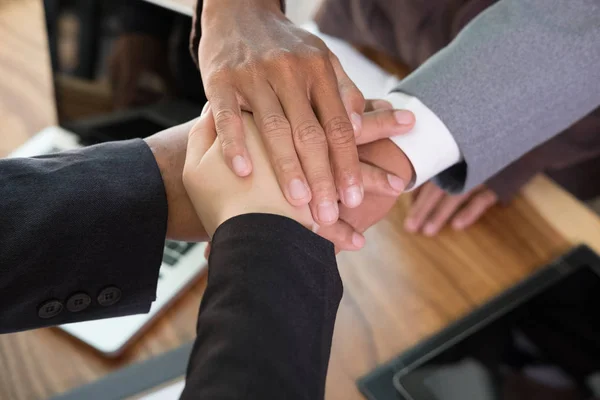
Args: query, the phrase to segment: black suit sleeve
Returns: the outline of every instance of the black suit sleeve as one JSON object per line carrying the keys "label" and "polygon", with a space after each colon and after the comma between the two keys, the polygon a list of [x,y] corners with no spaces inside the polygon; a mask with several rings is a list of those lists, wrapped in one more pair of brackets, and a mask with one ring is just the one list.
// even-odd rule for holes
{"label": "black suit sleeve", "polygon": [[147,312],[154,299],[166,230],[167,216],[166,195],[160,172],[150,149],[141,139],[124,142],[104,144],[72,152],[29,159],[0,159],[0,333],[4,333],[58,324]]}
{"label": "black suit sleeve", "polygon": [[335,318],[342,293],[342,285],[337,269],[333,245],[292,220],[280,216],[261,214],[248,214],[231,219],[220,226],[214,236],[209,263],[208,285],[200,309],[197,338],[188,367],[187,384],[181,399],[293,399],[320,399],[324,397],[325,382]]}

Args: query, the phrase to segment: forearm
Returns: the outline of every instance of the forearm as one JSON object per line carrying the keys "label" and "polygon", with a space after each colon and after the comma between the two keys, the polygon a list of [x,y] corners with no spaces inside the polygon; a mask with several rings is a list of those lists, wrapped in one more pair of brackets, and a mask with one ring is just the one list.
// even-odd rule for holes
{"label": "forearm", "polygon": [[335,318],[342,293],[341,281],[338,273],[332,244],[288,218],[269,214],[246,214],[231,219],[222,224],[215,233],[209,262],[210,266],[207,288],[202,301],[198,322],[198,336],[190,359],[186,387],[181,399],[211,398],[230,399],[323,399],[325,382]]}
{"label": "forearm", "polygon": [[551,138],[600,105],[600,92],[597,84],[600,80],[600,50],[598,46],[600,39],[600,4],[591,1],[579,0],[567,2],[559,0],[502,0],[482,13],[463,29],[453,42],[401,82],[397,90],[416,96],[443,121],[456,140],[466,163],[447,170],[439,177],[445,188],[457,191],[469,189],[482,182],[539,144]]}
{"label": "forearm", "polygon": [[195,122],[194,120],[158,133],[145,140],[153,153],[161,173],[167,198],[168,212],[167,237],[174,240],[197,241],[206,241],[208,238],[183,185],[182,176],[189,132]]}
{"label": "forearm", "polygon": [[[1,333],[93,319],[147,312],[155,296],[167,222],[167,208],[164,187],[152,154],[141,140],[98,145],[75,151],[29,159],[14,159],[0,160],[0,197],[2,201],[0,216],[0,328]],[[116,301],[109,305],[100,305],[98,299],[103,289],[114,288],[121,293],[113,297]],[[73,294],[88,296],[89,304],[75,312],[69,305]]]}

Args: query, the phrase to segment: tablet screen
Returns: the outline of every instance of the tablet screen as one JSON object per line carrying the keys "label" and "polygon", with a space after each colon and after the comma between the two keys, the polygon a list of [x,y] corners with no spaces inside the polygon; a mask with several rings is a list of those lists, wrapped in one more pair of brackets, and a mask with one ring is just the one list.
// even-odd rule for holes
{"label": "tablet screen", "polygon": [[406,398],[419,400],[508,399],[512,400],[531,399],[583,400],[600,399],[600,278],[591,268],[581,268],[516,308],[482,325],[480,329],[430,359],[416,368],[402,372],[398,379]]}

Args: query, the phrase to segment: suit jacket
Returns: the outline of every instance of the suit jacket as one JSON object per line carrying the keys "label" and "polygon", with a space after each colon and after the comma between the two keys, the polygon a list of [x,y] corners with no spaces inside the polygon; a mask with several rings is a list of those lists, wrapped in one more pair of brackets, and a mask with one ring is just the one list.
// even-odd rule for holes
{"label": "suit jacket", "polygon": [[[555,0],[326,0],[316,17],[321,31],[357,44],[377,48],[416,68],[396,89],[416,96],[442,119],[455,138],[466,162],[453,167],[438,176],[438,183],[453,192],[468,189],[486,180],[525,154],[571,126],[600,105],[600,33],[600,4],[592,0],[561,1]],[[595,119],[575,129],[577,138],[562,139],[562,146],[569,146],[568,153],[581,148],[583,129],[588,150],[593,147],[597,156],[600,152],[600,125]],[[512,173],[494,182],[500,190],[515,177],[516,166]],[[537,165],[527,165],[527,175],[540,170],[539,162],[543,155],[533,155]],[[591,153],[586,150],[576,162],[586,161]]]}
{"label": "suit jacket", "polygon": [[[27,159],[0,159],[0,334],[45,326],[147,312],[155,296],[166,230],[167,204],[160,172],[149,147],[141,140],[105,144],[63,154]],[[183,399],[323,399],[335,315],[343,292],[336,264],[333,245],[292,220],[276,215],[248,214],[230,219],[220,226],[213,237],[207,288],[200,309],[197,328],[198,335],[190,360]]]}

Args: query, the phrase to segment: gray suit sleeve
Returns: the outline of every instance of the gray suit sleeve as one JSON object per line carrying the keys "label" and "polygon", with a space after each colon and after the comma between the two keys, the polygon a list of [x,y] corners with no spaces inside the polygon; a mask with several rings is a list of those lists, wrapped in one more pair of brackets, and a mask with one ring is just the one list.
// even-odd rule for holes
{"label": "gray suit sleeve", "polygon": [[481,183],[536,146],[546,141],[595,109],[600,103],[600,0],[502,0],[478,16],[447,46],[410,75],[395,89],[417,97],[445,123],[457,142],[465,161],[441,173],[436,179],[443,188],[453,192],[467,190]]}

